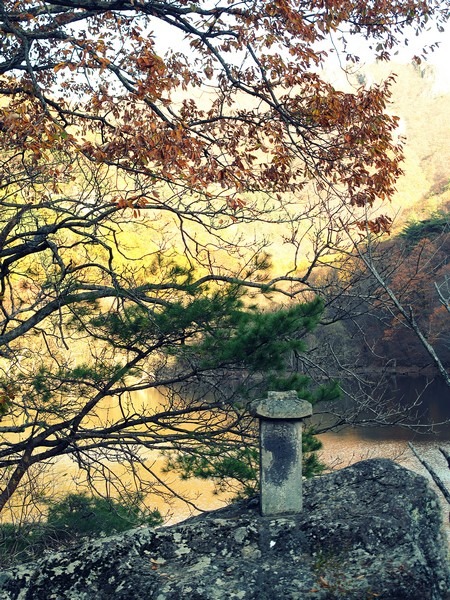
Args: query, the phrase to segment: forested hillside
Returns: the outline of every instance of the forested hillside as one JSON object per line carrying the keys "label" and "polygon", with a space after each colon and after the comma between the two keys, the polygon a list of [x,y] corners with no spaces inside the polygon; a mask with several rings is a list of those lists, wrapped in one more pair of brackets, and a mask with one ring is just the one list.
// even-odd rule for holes
{"label": "forested hillside", "polygon": [[[383,207],[387,218],[392,220],[390,233],[362,230],[357,234],[349,229],[347,247],[316,275],[316,284],[328,299],[327,326],[315,334],[317,341],[315,364],[334,364],[337,372],[369,371],[374,369],[390,372],[436,372],[436,365],[414,328],[418,329],[446,366],[450,365],[450,335],[448,302],[450,297],[450,121],[447,116],[450,99],[450,91],[439,78],[434,67],[426,63],[416,64],[375,63],[356,67],[352,86],[369,86],[395,74],[389,112],[399,117],[398,138],[404,145],[403,175],[397,181],[397,190],[388,206]],[[343,88],[349,85],[349,80],[340,82]]]}
{"label": "forested hillside", "polygon": [[[420,221],[410,221],[396,234],[387,239],[379,238],[347,255],[336,265],[339,275],[332,269],[326,269],[319,281],[331,298],[338,299],[338,288],[341,298],[330,303],[327,316],[329,325],[318,334],[321,344],[325,343],[335,348],[337,360],[359,371],[382,370],[397,373],[436,373],[436,367],[429,353],[412,325],[415,325],[437,354],[442,363],[448,367],[450,363],[449,301],[450,295],[450,203],[446,203],[441,210]],[[405,315],[398,309],[393,298],[403,307]]]}
{"label": "forested hillside", "polygon": [[381,82],[394,75],[388,112],[399,117],[397,132],[398,138],[404,145],[405,160],[402,164],[404,173],[398,180],[396,185],[397,191],[393,196],[388,210],[391,217],[397,219],[393,226],[398,230],[407,219],[424,219],[450,199],[450,191],[447,185],[450,179],[450,121],[447,116],[450,103],[450,86],[448,78],[444,78],[436,66],[427,62],[402,64],[393,62],[358,63],[354,68],[352,78],[338,69],[330,69],[327,73],[328,79],[345,90],[367,87]]}
{"label": "forested hillside", "polygon": [[448,114],[450,103],[450,90],[439,79],[439,72],[431,65],[424,62],[420,65],[408,64],[378,63],[362,69],[361,74],[367,85],[392,73],[396,74],[396,81],[392,89],[391,105],[389,111],[399,117],[399,134],[404,142],[405,158],[403,165],[404,175],[400,177],[397,183],[397,191],[392,200],[390,214],[397,220],[393,227],[399,231],[406,221],[424,219],[450,201],[450,121]]}

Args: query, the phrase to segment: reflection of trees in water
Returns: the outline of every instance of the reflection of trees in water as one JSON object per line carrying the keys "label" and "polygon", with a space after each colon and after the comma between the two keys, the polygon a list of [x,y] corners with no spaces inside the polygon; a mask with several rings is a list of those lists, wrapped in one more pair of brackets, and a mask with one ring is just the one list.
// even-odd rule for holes
{"label": "reflection of trees in water", "polygon": [[[348,393],[342,400],[329,404],[320,404],[315,407],[315,415],[312,420],[318,431],[329,432],[336,432],[345,439],[376,440],[445,440],[450,439],[450,405],[448,401],[448,388],[444,382],[438,378],[431,380],[425,377],[397,377],[390,375],[383,384],[382,392],[379,402],[371,391],[371,387],[368,383],[365,399],[366,406],[357,400],[362,396],[357,391]],[[346,382],[350,389],[353,382]]]}

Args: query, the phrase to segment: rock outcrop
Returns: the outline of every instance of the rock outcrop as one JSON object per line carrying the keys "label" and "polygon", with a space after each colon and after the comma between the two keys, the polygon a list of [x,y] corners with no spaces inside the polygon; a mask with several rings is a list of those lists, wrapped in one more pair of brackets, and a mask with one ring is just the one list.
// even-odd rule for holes
{"label": "rock outcrop", "polygon": [[173,526],[154,530],[140,529],[110,538],[91,542],[79,548],[50,555],[33,564],[21,566],[0,575],[0,599],[7,600],[220,600],[228,599],[257,600],[271,599],[440,600],[447,598],[449,575],[447,560],[447,543],[441,528],[441,517],[438,500],[424,478],[399,466],[390,460],[366,461],[304,484],[304,511],[298,516],[260,517],[257,501],[249,501],[198,516]]}

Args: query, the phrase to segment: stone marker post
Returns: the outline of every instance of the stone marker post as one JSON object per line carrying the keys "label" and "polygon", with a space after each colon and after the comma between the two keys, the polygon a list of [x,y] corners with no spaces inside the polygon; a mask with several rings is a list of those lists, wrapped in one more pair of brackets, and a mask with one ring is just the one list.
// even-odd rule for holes
{"label": "stone marker post", "polygon": [[274,392],[269,390],[267,399],[256,400],[249,405],[251,414],[259,418],[260,426],[260,498],[261,514],[265,516],[276,515],[286,513],[299,513],[302,509],[302,438],[303,418],[312,415],[312,405],[305,400],[299,399],[296,391]]}

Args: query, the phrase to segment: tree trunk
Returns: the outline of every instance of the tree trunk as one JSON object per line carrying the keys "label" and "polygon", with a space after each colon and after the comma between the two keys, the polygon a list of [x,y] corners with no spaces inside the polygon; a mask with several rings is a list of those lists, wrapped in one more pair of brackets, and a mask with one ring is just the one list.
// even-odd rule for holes
{"label": "tree trunk", "polygon": [[15,492],[23,477],[31,465],[31,457],[33,449],[31,448],[25,451],[22,459],[15,469],[8,481],[5,488],[1,491],[0,496],[0,514],[7,503]]}

